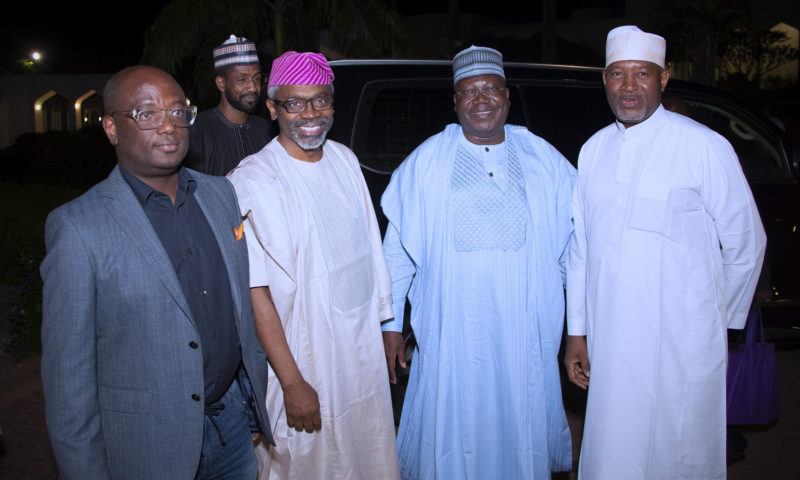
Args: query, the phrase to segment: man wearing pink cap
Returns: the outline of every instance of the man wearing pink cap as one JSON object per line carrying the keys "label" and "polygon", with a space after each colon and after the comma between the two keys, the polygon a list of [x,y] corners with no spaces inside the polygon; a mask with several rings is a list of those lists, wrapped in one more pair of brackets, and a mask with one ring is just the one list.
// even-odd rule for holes
{"label": "man wearing pink cap", "polygon": [[572,209],[575,228],[567,262],[568,332],[565,362],[569,379],[589,392],[580,459],[580,479],[724,479],[726,475],[726,328],[743,328],[763,259],[766,238],[756,207],[734,150],[724,138],[687,117],[665,110],[660,98],[670,76],[665,69],[665,39],[630,26],[616,28],[608,34],[603,79],[610,107],[618,120],[590,138],[580,152]]}
{"label": "man wearing pink cap", "polygon": [[391,282],[384,258],[375,212],[357,160],[349,148],[325,138],[333,122],[333,72],[322,54],[289,52],[274,60],[268,83],[267,106],[281,133],[258,153],[244,159],[229,175],[246,218],[245,230],[249,243],[251,293],[258,333],[270,361],[267,406],[271,408],[275,447],[259,447],[261,478],[280,479],[393,479],[399,476],[388,376],[385,366],[380,323],[392,317]]}

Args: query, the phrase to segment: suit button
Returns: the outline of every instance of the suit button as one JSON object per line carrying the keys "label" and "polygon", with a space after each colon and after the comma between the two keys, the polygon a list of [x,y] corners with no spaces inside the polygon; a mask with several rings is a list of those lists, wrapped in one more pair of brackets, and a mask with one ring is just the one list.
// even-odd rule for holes
{"label": "suit button", "polygon": [[199,395],[195,393],[196,394],[192,394],[191,397],[194,401],[200,401],[200,397]]}
{"label": "suit button", "polygon": [[194,341],[190,341],[188,345],[193,349],[197,349],[198,348],[198,344]]}

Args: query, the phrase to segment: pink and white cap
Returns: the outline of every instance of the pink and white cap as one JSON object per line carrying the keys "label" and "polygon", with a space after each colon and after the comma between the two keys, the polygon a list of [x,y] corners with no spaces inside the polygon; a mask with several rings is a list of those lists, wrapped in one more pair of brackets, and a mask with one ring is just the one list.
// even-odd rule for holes
{"label": "pink and white cap", "polygon": [[653,62],[664,69],[665,63],[666,42],[664,38],[654,34],[644,32],[635,26],[620,26],[608,32],[606,47],[606,67],[617,61],[628,61],[632,60]]}
{"label": "pink and white cap", "polygon": [[288,51],[273,61],[268,81],[268,87],[283,85],[331,85],[334,79],[334,74],[324,55],[319,53]]}

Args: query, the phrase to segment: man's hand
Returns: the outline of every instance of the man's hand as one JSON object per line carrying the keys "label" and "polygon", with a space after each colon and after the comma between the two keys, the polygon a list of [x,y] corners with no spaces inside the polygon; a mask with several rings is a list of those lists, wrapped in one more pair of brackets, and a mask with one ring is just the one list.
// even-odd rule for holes
{"label": "man's hand", "polygon": [[382,331],[385,354],[390,381],[393,385],[397,383],[397,375],[395,365],[395,360],[399,361],[400,365],[404,368],[406,368],[405,352],[405,345],[401,332]]}
{"label": "man's hand", "polygon": [[283,387],[284,401],[286,410],[287,422],[288,426],[299,432],[304,430],[308,433],[321,429],[321,422],[320,405],[317,392],[303,379]]}
{"label": "man's hand", "polygon": [[575,336],[567,335],[566,340],[566,349],[564,362],[569,380],[582,389],[587,389],[589,384],[590,370],[590,365],[588,357],[586,340],[586,336]]}

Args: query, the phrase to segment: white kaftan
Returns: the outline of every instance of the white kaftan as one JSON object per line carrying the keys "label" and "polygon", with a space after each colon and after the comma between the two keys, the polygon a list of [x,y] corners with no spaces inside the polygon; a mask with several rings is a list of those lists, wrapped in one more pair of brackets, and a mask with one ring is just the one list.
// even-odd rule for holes
{"label": "white kaftan", "polygon": [[649,119],[627,129],[617,122],[597,132],[582,148],[573,205],[575,230],[567,263],[568,334],[587,336],[591,375],[580,462],[580,479],[725,479],[725,465],[727,328],[743,328],[762,263],[766,239],[754,201],[733,149],[723,137],[690,119],[660,107]]}
{"label": "white kaftan", "polygon": [[521,127],[505,125],[505,142],[500,145],[475,145],[467,141],[460,126],[453,124],[418,147],[396,170],[380,204],[390,222],[384,244],[392,279],[395,319],[383,325],[385,330],[401,330],[406,293],[412,305],[411,324],[417,341],[398,434],[401,473],[404,479],[503,480],[550,479],[551,472],[571,469],[571,439],[562,403],[557,356],[563,328],[564,304],[563,277],[567,243],[572,232],[569,209],[575,170],[554,147]]}
{"label": "white kaftan", "polygon": [[322,159],[311,166],[289,156],[276,138],[261,151],[245,159],[228,175],[236,190],[245,224],[250,260],[250,282],[252,287],[268,285],[291,351],[304,378],[318,392],[321,408],[322,430],[313,433],[297,432],[287,426],[282,390],[273,371],[270,367],[266,400],[276,444],[260,454],[260,478],[281,479],[389,479],[398,478],[394,423],[380,327],[380,322],[391,317],[391,283],[383,255],[379,231],[370,197],[356,158],[346,146],[327,140]]}

